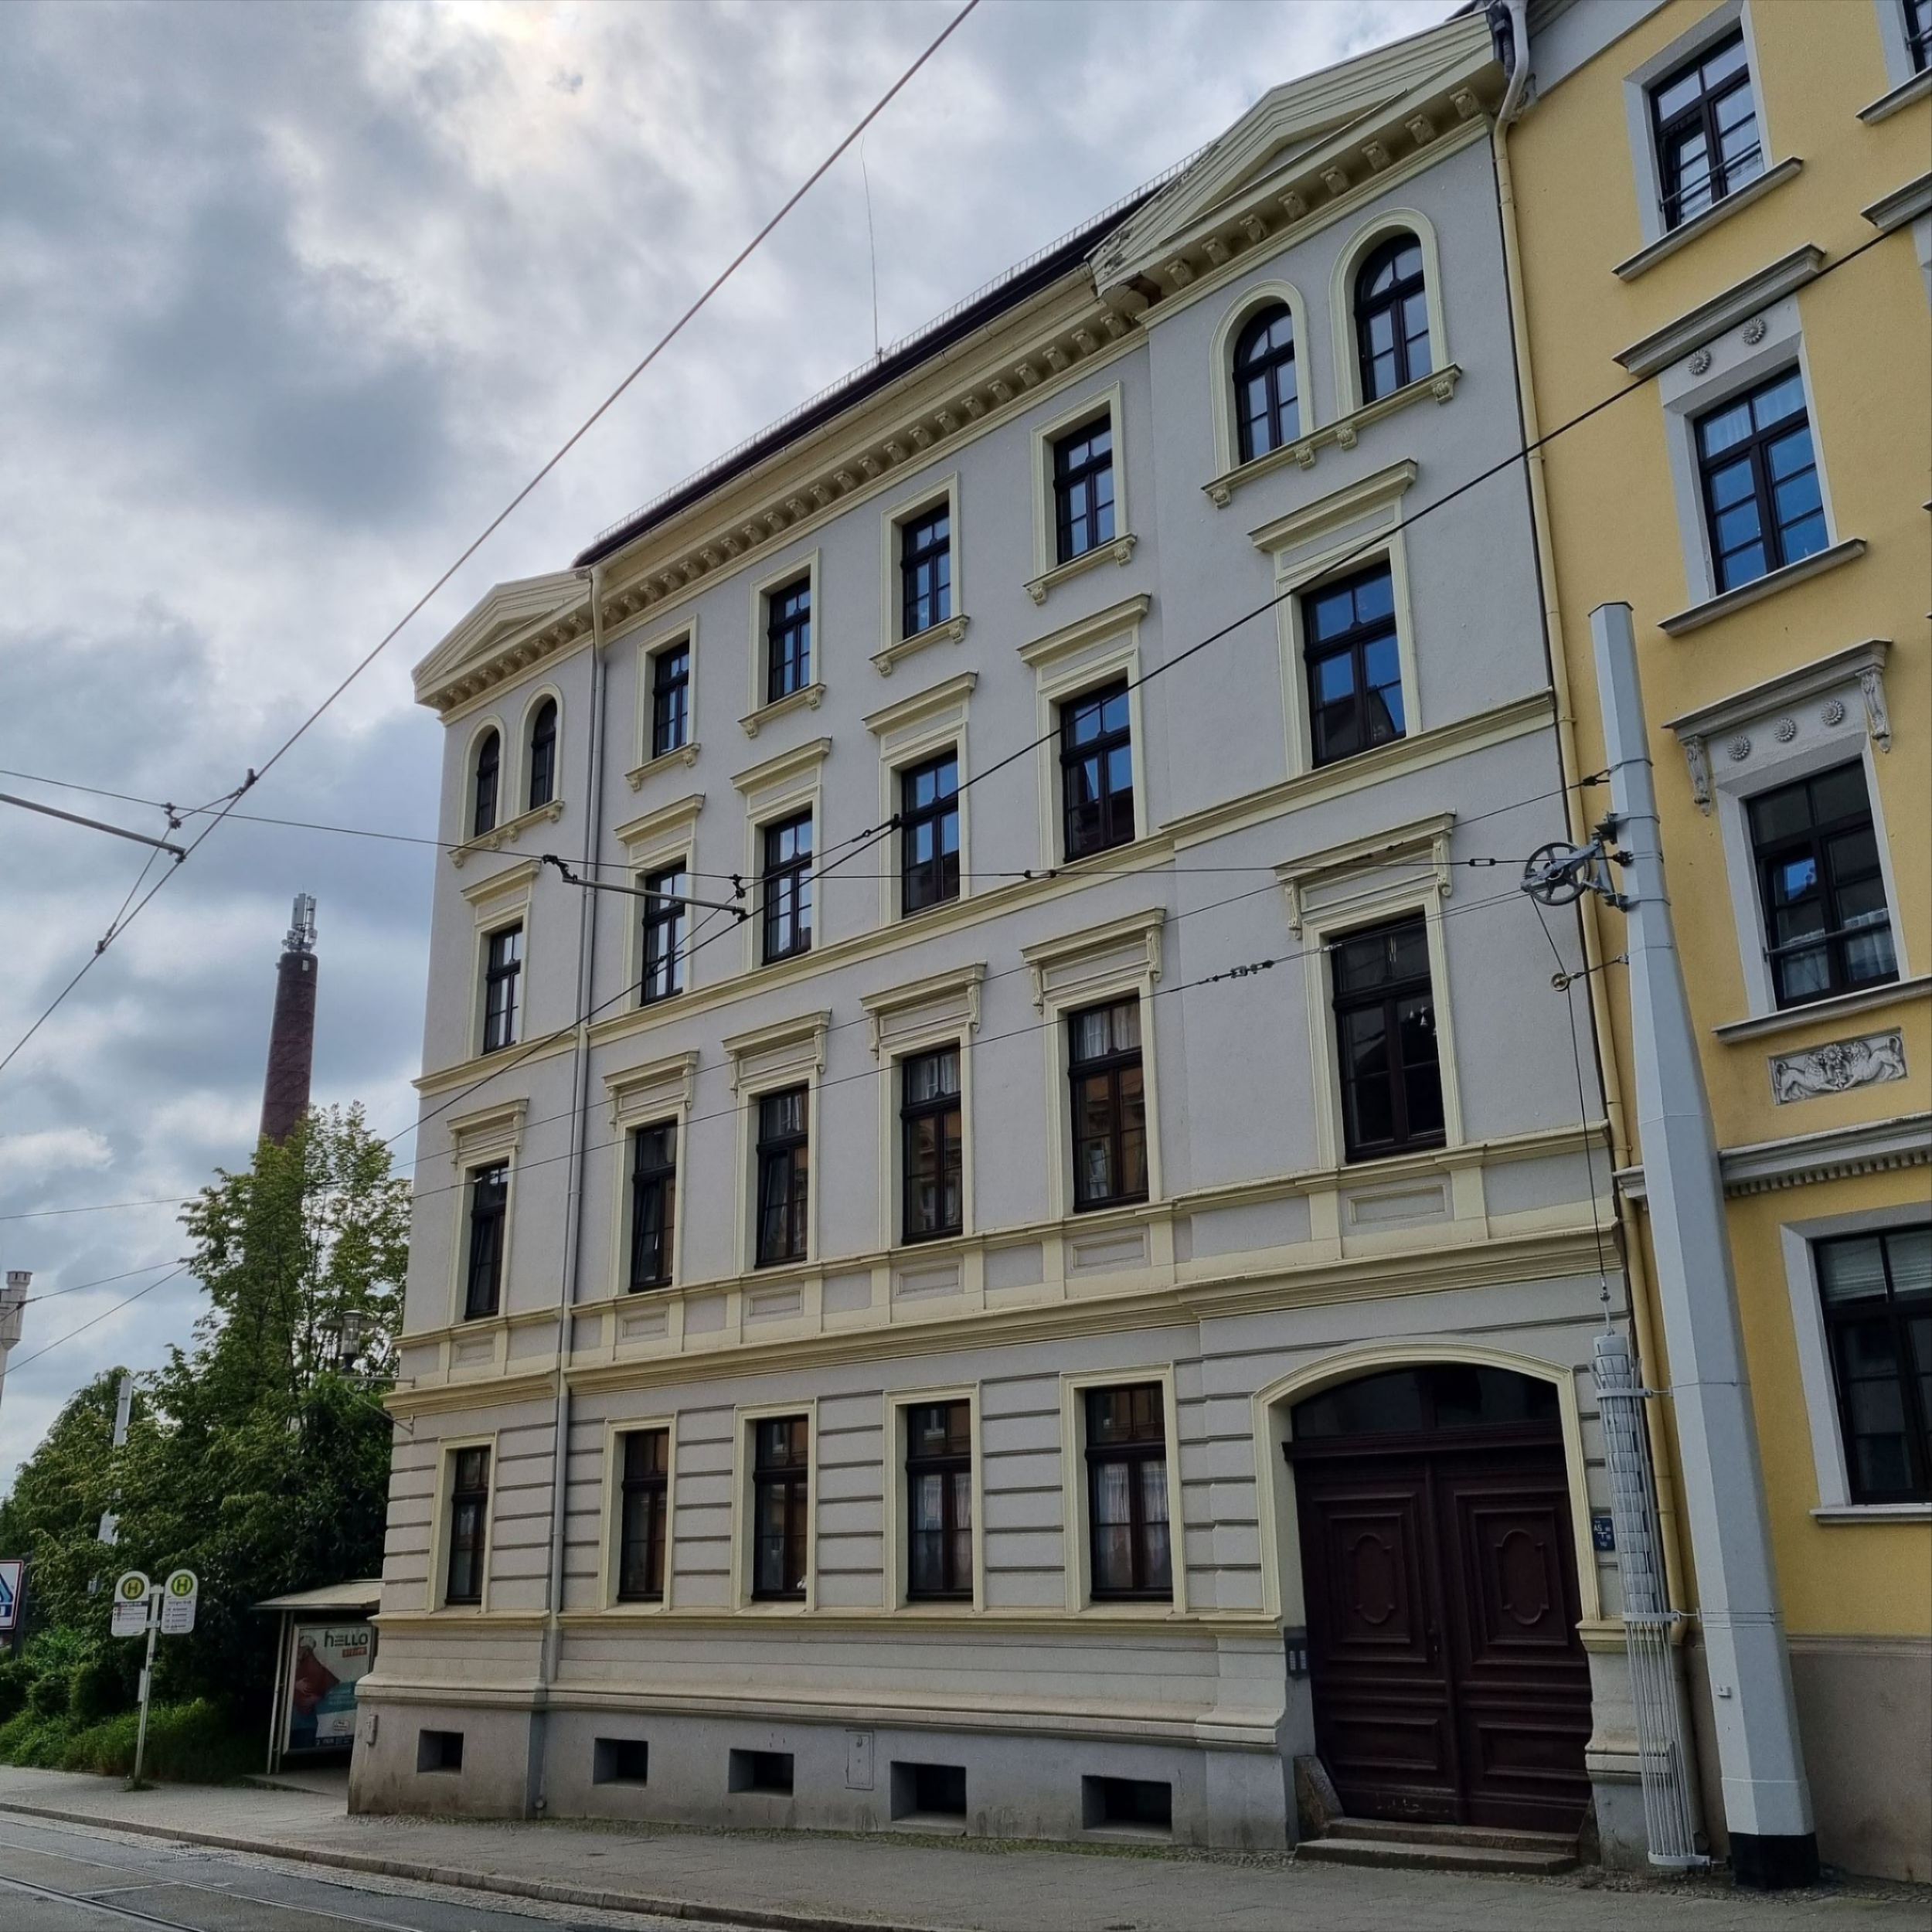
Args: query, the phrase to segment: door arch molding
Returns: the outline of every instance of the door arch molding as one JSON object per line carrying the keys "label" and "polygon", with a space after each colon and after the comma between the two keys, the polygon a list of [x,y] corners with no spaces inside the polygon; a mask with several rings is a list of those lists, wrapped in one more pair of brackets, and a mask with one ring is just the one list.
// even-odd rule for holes
{"label": "door arch molding", "polygon": [[1300,1590],[1299,1541],[1283,1532],[1295,1522],[1295,1502],[1291,1471],[1279,1448],[1287,1438],[1287,1414],[1295,1403],[1332,1386],[1387,1369],[1440,1362],[1493,1367],[1549,1383],[1556,1389],[1571,1513],[1580,1611],[1584,1624],[1601,1621],[1602,1608],[1593,1543],[1576,1372],[1566,1365],[1475,1344],[1458,1342],[1389,1341],[1355,1346],[1310,1361],[1257,1390],[1253,1397],[1252,1429],[1262,1488],[1258,1510],[1264,1614],[1276,1620],[1306,1623],[1305,1607],[1287,1599],[1285,1563],[1294,1563],[1294,1593]]}

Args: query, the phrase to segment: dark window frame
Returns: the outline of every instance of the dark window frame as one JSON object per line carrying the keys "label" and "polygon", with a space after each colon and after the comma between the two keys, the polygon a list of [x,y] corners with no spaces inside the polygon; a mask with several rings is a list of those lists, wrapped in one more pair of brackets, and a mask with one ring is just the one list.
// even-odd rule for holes
{"label": "dark window frame", "polygon": [[909,639],[949,621],[952,614],[952,506],[950,495],[903,516],[897,524],[900,586],[900,638]]}
{"label": "dark window frame", "polygon": [[505,1270],[510,1163],[505,1159],[483,1163],[468,1171],[464,1321],[493,1319],[501,1311]]}
{"label": "dark window frame", "polygon": [[[899,1061],[901,1173],[901,1241],[908,1244],[952,1237],[962,1233],[964,1218],[964,1050],[957,1041],[903,1056]],[[917,1142],[922,1126],[934,1123],[937,1199],[943,1205],[940,1216],[930,1226],[921,1226],[917,1206]],[[908,1097],[913,1070],[917,1063],[951,1058],[954,1083],[951,1088],[917,1101]],[[955,1209],[949,1219],[942,1210],[950,1189]]]}
{"label": "dark window frame", "polygon": [[451,1456],[450,1516],[444,1592],[444,1602],[454,1606],[480,1605],[483,1597],[488,1554],[492,1451],[488,1445],[465,1445],[453,1449]]}
{"label": "dark window frame", "polygon": [[629,1192],[629,1233],[626,1277],[627,1291],[634,1293],[671,1286],[673,1279],[677,1206],[679,1123],[673,1119],[645,1124],[630,1131]]}
{"label": "dark window frame", "polygon": [[[1276,298],[1259,307],[1247,317],[1235,340],[1231,368],[1236,462],[1246,464],[1296,440],[1299,432],[1298,367],[1293,311],[1287,303]],[[1287,325],[1287,340],[1262,345],[1282,321]],[[1257,427],[1265,434],[1266,442],[1257,441]],[[1258,399],[1250,395],[1256,385],[1260,389]],[[1283,371],[1287,372],[1284,394]]]}
{"label": "dark window frame", "polygon": [[[1932,1287],[1900,1294],[1896,1284],[1892,1243],[1900,1236],[1924,1233],[1924,1224],[1906,1224],[1821,1240],[1813,1243],[1815,1271],[1849,1501],[1859,1506],[1932,1502],[1932,1397],[1926,1393],[1932,1361],[1914,1372],[1920,1351],[1914,1345],[1910,1325],[1920,1321],[1932,1328]],[[1846,1376],[1845,1342],[1852,1329],[1881,1325],[1888,1333],[1906,1454],[1907,1482],[1902,1488],[1875,1490],[1862,1480],[1851,1386]],[[1833,1304],[1826,1291],[1828,1251],[1872,1241],[1878,1243],[1884,1282],[1883,1308],[1861,1312]]]}
{"label": "dark window frame", "polygon": [[[794,1264],[808,1260],[810,1240],[810,1153],[811,1101],[810,1086],[803,1084],[763,1092],[753,1098],[756,1112],[754,1226],[754,1267],[764,1267]],[[798,1125],[794,1128],[774,1124],[772,1109],[777,1103],[797,1100]]]}
{"label": "dark window frame", "polygon": [[[1138,994],[1129,995],[1081,1007],[1066,1015],[1070,1138],[1073,1162],[1074,1212],[1087,1213],[1144,1202],[1150,1198],[1151,1165],[1145,1066],[1145,1016]],[[1112,1046],[1102,1053],[1080,1058],[1077,1043],[1080,1023],[1097,1012],[1107,1013],[1110,1041],[1116,1032],[1112,1015],[1128,1009],[1135,1014],[1134,1045],[1130,1048]],[[1104,1194],[1090,1193],[1081,1152],[1083,1145],[1097,1139],[1107,1143],[1108,1171],[1116,1182],[1113,1191]],[[1122,1186],[1121,1178],[1130,1168],[1129,1151],[1133,1130],[1129,1124],[1125,1076],[1138,1074],[1141,1179],[1138,1187]],[[1083,1134],[1084,1088],[1094,1081],[1104,1085],[1107,1124],[1102,1135]]]}
{"label": "dark window frame", "polygon": [[774,704],[809,687],[812,682],[812,637],[815,597],[814,573],[808,570],[764,593],[766,655],[765,702]]}
{"label": "dark window frame", "polygon": [[655,760],[682,749],[690,742],[689,696],[692,663],[692,640],[688,635],[668,642],[650,654],[651,722],[649,756]]}
{"label": "dark window frame", "polygon": [[[1366,406],[1434,373],[1437,351],[1434,319],[1428,311],[1428,260],[1419,235],[1406,228],[1388,235],[1377,243],[1355,272],[1351,294],[1356,342],[1360,404]],[[1417,257],[1416,267],[1383,290],[1372,292],[1371,285],[1386,268],[1392,267],[1411,249]],[[1402,325],[1410,299],[1421,298],[1423,321],[1420,338],[1407,334]],[[1374,323],[1385,315],[1393,317],[1389,349],[1378,352],[1372,342]],[[1376,372],[1383,353],[1393,358],[1395,379],[1384,386]]]}
{"label": "dark window frame", "polygon": [[[906,1559],[906,1594],[908,1602],[971,1600],[975,1593],[975,1523],[971,1488],[973,1469],[972,1403],[964,1397],[904,1406]],[[940,1523],[937,1529],[923,1527],[920,1519],[921,1481],[934,1477],[940,1481]],[[936,1538],[937,1583],[920,1586],[922,1546]],[[921,1427],[922,1417],[937,1418],[939,1427],[930,1434]],[[961,1521],[961,1476],[964,1477],[964,1521]],[[938,1446],[921,1448],[920,1442],[934,1437]],[[962,1535],[967,1543],[963,1557],[958,1544]]]}
{"label": "dark window frame", "polygon": [[[663,1602],[668,1573],[670,1433],[668,1425],[627,1430],[621,1435],[616,1599],[620,1602]],[[634,1452],[648,1447],[651,1454],[641,1458]]]}
{"label": "dark window frame", "polygon": [[488,1055],[517,1045],[524,926],[521,920],[493,930],[485,936],[481,1053]]}
{"label": "dark window frame", "polygon": [[[1419,912],[1333,937],[1326,942],[1330,957],[1331,997],[1346,1160],[1352,1164],[1441,1147],[1446,1144],[1446,1108],[1444,1104],[1439,1032],[1435,1020],[1436,1001],[1425,917]],[[1370,1141],[1359,1136],[1350,1089],[1362,1083],[1352,1074],[1347,1022],[1352,1015],[1380,1011],[1386,1061],[1385,1073],[1393,1131],[1386,1138]],[[1437,1124],[1416,1128],[1410,1124],[1407,1074],[1412,1070],[1403,1056],[1401,1012],[1404,1003],[1420,997],[1427,1001],[1428,1035],[1434,1051],[1427,1064],[1434,1070]],[[1423,969],[1402,979],[1386,979],[1373,987],[1352,991],[1344,988],[1338,954],[1349,947],[1389,943],[1399,937],[1413,935],[1420,941]]]}
{"label": "dark window frame", "polygon": [[[815,827],[813,810],[809,808],[759,826],[761,864],[760,877],[761,961],[767,964],[803,955],[811,950],[814,903],[812,872]],[[787,835],[793,847],[789,856],[777,856]]]}
{"label": "dark window frame", "polygon": [[1117,533],[1117,481],[1115,473],[1116,430],[1111,403],[1073,427],[1054,434],[1050,444],[1049,468],[1053,513],[1055,565],[1069,563],[1113,542]]}
{"label": "dark window frame", "polygon": [[683,963],[689,919],[689,872],[687,862],[682,859],[657,871],[639,876],[638,888],[654,896],[642,901],[638,1005],[651,1005],[675,997],[684,991]]}
{"label": "dark window frame", "polygon": [[[1151,1529],[1155,1520],[1148,1515],[1141,1471],[1150,1463],[1160,1464],[1164,1509],[1166,1498],[1168,1455],[1164,1386],[1155,1381],[1087,1387],[1083,1392],[1089,1564],[1089,1597],[1095,1601],[1172,1601],[1174,1597],[1173,1525],[1170,1512],[1158,1519],[1165,1544],[1166,1579],[1162,1581]],[[1101,1491],[1106,1468],[1125,1465],[1130,1580],[1125,1584],[1103,1583],[1100,1543],[1102,1530],[1115,1526],[1101,1519]],[[1107,1398],[1126,1398],[1130,1417],[1125,1434],[1105,1433],[1099,1405]],[[1153,1420],[1150,1426],[1136,1420],[1135,1408]]]}
{"label": "dark window frame", "polygon": [[[1665,233],[1672,232],[1717,204],[1764,171],[1762,134],[1749,56],[1741,24],[1713,39],[1649,86],[1646,90],[1656,169],[1659,215]],[[1750,99],[1753,145],[1729,158],[1722,155],[1719,107],[1742,90]],[[1662,105],[1665,94],[1735,46],[1743,57],[1738,68],[1712,86],[1700,80],[1696,96],[1666,115]],[[1686,137],[1702,137],[1706,165],[1701,178],[1686,182],[1681,141]],[[1700,192],[1709,185],[1709,199],[1685,213],[1685,195]]]}
{"label": "dark window frame", "polygon": [[[1898,978],[1896,941],[1869,781],[1862,760],[1855,758],[1753,794],[1745,801],[1747,835],[1750,842],[1765,959],[1777,1009],[1795,1010],[1841,995],[1893,983]],[[1827,923],[1821,930],[1781,944],[1777,937],[1774,879],[1777,869],[1808,856],[1815,867],[1815,890],[1825,906]],[[1817,787],[1855,768],[1860,777],[1864,809],[1821,821],[1811,815]],[[1759,817],[1770,804],[1801,791],[1805,795],[1808,822],[1802,829],[1760,840]],[[1828,982],[1821,988],[1787,995],[1782,963],[1795,954],[1815,953],[1823,945]],[[1847,967],[1847,950],[1854,939],[1873,937],[1883,932],[1892,961],[1886,972],[1854,980]],[[1875,881],[1885,900],[1885,917],[1861,926],[1846,924],[1840,910],[1841,898],[1850,887]],[[1837,842],[1861,831],[1870,835],[1875,853],[1869,871],[1842,878],[1833,851]]]}
{"label": "dark window frame", "polygon": [[535,811],[553,803],[556,796],[556,768],[560,708],[555,698],[546,696],[541,699],[532,713],[529,742],[529,767],[526,789],[526,810]]}
{"label": "dark window frame", "polygon": [[1901,0],[1905,43],[1908,63],[1915,75],[1932,69],[1932,0]]}
{"label": "dark window frame", "polygon": [[494,726],[482,733],[473,755],[470,803],[471,837],[481,837],[495,829],[498,821],[502,760],[502,736]]}
{"label": "dark window frame", "polygon": [[[957,899],[961,892],[961,811],[958,782],[959,750],[956,744],[898,771],[900,868],[900,917],[906,917]],[[923,781],[940,777],[950,767],[952,781],[949,787],[935,783],[930,798],[920,797]],[[917,848],[929,832],[932,849],[922,855]]]}
{"label": "dark window frame", "polygon": [[[1304,689],[1308,710],[1310,764],[1315,767],[1337,763],[1406,736],[1406,705],[1401,675],[1400,614],[1396,602],[1393,561],[1386,555],[1344,577],[1313,585],[1299,594]],[[1321,638],[1315,634],[1315,612],[1322,600],[1347,590],[1353,597],[1361,587],[1383,578],[1389,586],[1389,611],[1386,617],[1359,620],[1342,631]],[[1321,700],[1319,675],[1331,662],[1345,657],[1350,662],[1349,728],[1355,743],[1342,749],[1328,748],[1336,733],[1328,723],[1330,707]],[[1376,645],[1392,645],[1396,655],[1396,717],[1385,704],[1380,718],[1376,709],[1376,692],[1370,680],[1369,654]]]}
{"label": "dark window frame", "polygon": [[[802,1601],[807,1598],[811,1568],[811,1424],[809,1413],[757,1418],[753,1421],[751,1597],[754,1601]],[[777,1529],[767,1529],[768,1498],[777,1498]],[[777,1542],[776,1579],[767,1565],[768,1546]]]}
{"label": "dark window frame", "polygon": [[[1781,517],[1776,490],[1807,473],[1817,477],[1821,468],[1809,403],[1801,377],[1798,406],[1761,428],[1755,424],[1755,401],[1800,372],[1794,362],[1698,414],[1692,423],[1693,452],[1712,570],[1713,590],[1716,595],[1756,581],[1826,547],[1830,533],[1820,483],[1818,505],[1786,522]],[[1718,474],[1733,470],[1741,461],[1749,465],[1757,536],[1727,551],[1720,547],[1719,516],[1740,508],[1745,499],[1719,506],[1713,488]],[[1716,453],[1706,452],[1704,437],[1707,425],[1740,406],[1751,409],[1753,425],[1750,435]],[[1808,472],[1804,468],[1774,477],[1768,456],[1773,446],[1784,443],[1802,428],[1809,452]],[[1747,576],[1731,577],[1730,560],[1756,547],[1763,549],[1765,568]],[[1791,534],[1815,518],[1827,542],[1792,554]]]}
{"label": "dark window frame", "polygon": [[[1055,715],[1061,779],[1061,838],[1064,858],[1069,863],[1133,843],[1138,835],[1135,767],[1131,682],[1123,676],[1059,702]],[[1122,787],[1114,784],[1114,753],[1124,750],[1128,753],[1128,783]],[[1083,797],[1082,771],[1091,762],[1094,766],[1094,797]],[[1106,709],[1117,701],[1124,722],[1111,729],[1105,725]],[[1090,736],[1078,736],[1083,718],[1090,716],[1099,720]],[[1094,818],[1091,831],[1080,830],[1081,817],[1090,812]]]}

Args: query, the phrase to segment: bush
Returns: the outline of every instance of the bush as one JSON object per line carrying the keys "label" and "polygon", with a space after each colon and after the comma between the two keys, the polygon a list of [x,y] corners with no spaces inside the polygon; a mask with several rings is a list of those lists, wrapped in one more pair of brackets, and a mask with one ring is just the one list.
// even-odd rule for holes
{"label": "bush", "polygon": [[70,1677],[66,1670],[49,1672],[35,1679],[27,1695],[28,1709],[33,1714],[46,1719],[65,1714],[68,1707],[70,1692]]}
{"label": "bush", "polygon": [[126,1709],[133,1700],[117,1659],[109,1653],[97,1652],[73,1665],[70,1670],[68,1709],[77,1720],[93,1723]]}
{"label": "bush", "polygon": [[[150,1713],[143,1774],[161,1781],[196,1783],[233,1782],[258,1767],[260,1756],[255,1740],[234,1731],[229,1713],[205,1700],[183,1705],[155,1706]],[[29,1709],[0,1727],[0,1764],[124,1777],[131,1774],[138,1736],[138,1711],[129,1709],[93,1723],[83,1723],[70,1714],[43,1716]]]}
{"label": "bush", "polygon": [[25,1708],[31,1675],[23,1661],[16,1657],[0,1658],[0,1726],[16,1716]]}

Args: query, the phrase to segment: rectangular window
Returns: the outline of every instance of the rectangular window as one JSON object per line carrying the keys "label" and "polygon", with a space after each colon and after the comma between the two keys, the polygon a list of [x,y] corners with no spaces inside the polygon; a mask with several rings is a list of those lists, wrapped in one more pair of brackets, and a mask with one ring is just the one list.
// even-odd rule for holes
{"label": "rectangular window", "polygon": [[482,1050],[488,1054],[516,1043],[523,929],[519,923],[491,934],[487,939]]}
{"label": "rectangular window", "polygon": [[1425,922],[1417,917],[1335,941],[1331,951],[1346,1155],[1352,1162],[1444,1144],[1444,1119]]}
{"label": "rectangular window", "polygon": [[970,1599],[973,1591],[973,1536],[971,1404],[963,1400],[910,1406],[906,1412],[908,1513],[908,1597],[914,1600]]}
{"label": "rectangular window", "polygon": [[628,1289],[632,1292],[668,1285],[672,1278],[676,1186],[676,1125],[673,1121],[639,1128],[632,1132]]}
{"label": "rectangular window", "polygon": [[1662,226],[1674,230],[1763,172],[1764,162],[1743,33],[1739,29],[1704,51],[1651,89],[1651,104],[1656,143]]}
{"label": "rectangular window", "polygon": [[1815,1247],[1823,1314],[1836,1393],[1852,1500],[1862,1505],[1932,1502],[1932,1224],[1821,1242]]}
{"label": "rectangular window", "polygon": [[1405,723],[1392,572],[1385,561],[1338,583],[1321,586],[1301,598],[1313,764],[1321,766],[1404,736]]}
{"label": "rectangular window", "polygon": [[807,1253],[809,1180],[808,1091],[801,1087],[760,1096],[757,1101],[758,1116],[756,1264],[761,1267],[804,1260]]}
{"label": "rectangular window", "polygon": [[958,1234],[963,1226],[963,1160],[960,1052],[956,1045],[902,1060],[902,1158],[903,1172],[903,1239],[909,1242]]}
{"label": "rectangular window", "polygon": [[809,1423],[806,1416],[760,1420],[754,1423],[753,1596],[760,1600],[802,1599],[805,1594],[809,1531]]}
{"label": "rectangular window", "polygon": [[650,754],[655,759],[682,748],[689,742],[689,691],[691,657],[689,642],[683,641],[659,651],[651,657],[651,730]]}
{"label": "rectangular window", "polygon": [[899,774],[902,910],[906,916],[960,896],[958,766],[957,751],[950,751]]}
{"label": "rectangular window", "polygon": [[1914,73],[1923,73],[1932,66],[1932,0],[1901,0],[1903,12],[1907,54]]}
{"label": "rectangular window", "polygon": [[452,1458],[450,1529],[444,1600],[451,1604],[478,1604],[481,1601],[486,1545],[491,1451],[485,1446],[458,1449]]}
{"label": "rectangular window", "polygon": [[1752,798],[1747,807],[1764,924],[1766,952],[1778,1006],[1792,1006],[1894,980],[1897,970],[1890,918],[1862,764],[1855,761]]}
{"label": "rectangular window", "polygon": [[910,638],[948,620],[951,614],[951,573],[950,505],[943,504],[900,526],[902,636]]}
{"label": "rectangular window", "polygon": [[808,811],[764,828],[761,881],[763,958],[767,963],[806,953],[811,945],[813,903],[811,869],[814,823]]}
{"label": "rectangular window", "polygon": [[662,1601],[664,1594],[668,1517],[668,1431],[662,1428],[628,1433],[623,1437],[617,1595],[621,1602]]}
{"label": "rectangular window", "polygon": [[1070,861],[1130,842],[1135,838],[1134,771],[1128,684],[1123,679],[1062,704],[1059,709],[1065,857]]}
{"label": "rectangular window", "polygon": [[1067,1021],[1076,1210],[1081,1211],[1146,1200],[1148,1191],[1140,1009],[1138,999],[1132,998],[1071,1014]]}
{"label": "rectangular window", "polygon": [[473,1170],[470,1179],[464,1318],[474,1321],[497,1315],[501,1299],[509,1178],[508,1162],[498,1162]]}
{"label": "rectangular window", "polygon": [[683,991],[683,965],[687,935],[689,876],[683,864],[644,876],[638,884],[648,893],[641,917],[641,966],[638,998],[641,1005],[662,1000]]}
{"label": "rectangular window", "polygon": [[1111,414],[1104,413],[1056,440],[1052,447],[1056,563],[1066,563],[1113,539],[1115,534],[1115,498]]}
{"label": "rectangular window", "polygon": [[809,574],[768,594],[766,600],[767,702],[775,702],[811,683],[811,581]]}
{"label": "rectangular window", "polygon": [[1172,1594],[1163,1391],[1158,1383],[1089,1390],[1086,1396],[1086,1457],[1089,1492],[1091,1594],[1095,1599],[1170,1599]]}
{"label": "rectangular window", "polygon": [[1816,459],[1800,372],[1794,367],[1699,418],[1695,425],[1700,481],[1718,592],[1747,583],[1825,548],[1828,539]]}

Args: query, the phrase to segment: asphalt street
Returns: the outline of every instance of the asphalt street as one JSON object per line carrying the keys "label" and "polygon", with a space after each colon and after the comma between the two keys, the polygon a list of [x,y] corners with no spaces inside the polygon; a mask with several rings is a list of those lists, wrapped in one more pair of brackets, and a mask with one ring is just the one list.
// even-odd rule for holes
{"label": "asphalt street", "polygon": [[609,1914],[532,1903],[508,1910],[499,1899],[451,1888],[318,1870],[315,1866],[173,1845],[87,1828],[0,1818],[0,1932],[133,1932],[135,1927],[167,1928],[168,1932],[346,1932],[349,1927],[375,1928],[375,1932],[532,1932],[625,1927],[628,1932],[671,1932],[677,1922],[654,1916]]}

